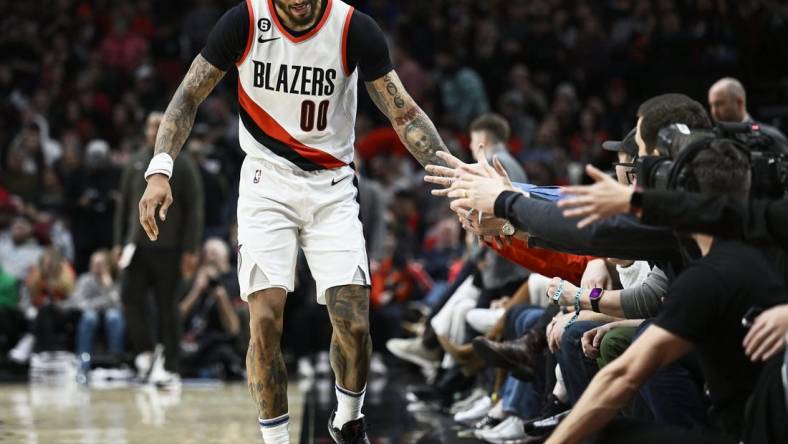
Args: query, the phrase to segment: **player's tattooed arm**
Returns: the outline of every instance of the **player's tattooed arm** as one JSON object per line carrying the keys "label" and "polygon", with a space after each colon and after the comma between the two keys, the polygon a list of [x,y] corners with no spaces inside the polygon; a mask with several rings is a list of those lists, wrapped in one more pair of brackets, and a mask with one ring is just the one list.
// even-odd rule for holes
{"label": "player's tattooed arm", "polygon": [[447,166],[443,160],[435,154],[439,151],[448,151],[437,130],[427,115],[415,102],[404,88],[396,72],[392,70],[387,74],[371,82],[366,82],[366,88],[371,99],[389,120],[403,143],[411,153],[423,166],[434,165]]}
{"label": "player's tattooed arm", "polygon": [[174,158],[178,155],[190,132],[199,106],[223,77],[225,73],[211,64],[200,55],[197,55],[186,75],[174,94],[165,112],[158,131],[155,144],[155,153],[166,153]]}

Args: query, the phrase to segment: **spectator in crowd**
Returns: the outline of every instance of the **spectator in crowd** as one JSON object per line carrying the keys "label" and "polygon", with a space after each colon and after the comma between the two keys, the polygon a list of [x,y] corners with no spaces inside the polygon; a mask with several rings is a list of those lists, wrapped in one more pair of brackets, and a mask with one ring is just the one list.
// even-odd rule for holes
{"label": "spectator in crowd", "polygon": [[459,59],[455,49],[447,47],[439,50],[435,56],[437,68],[437,84],[441,95],[443,107],[448,123],[457,128],[466,128],[473,118],[489,111],[489,102],[481,78],[478,73],[471,68],[463,65]]}
{"label": "spectator in crowd", "polygon": [[226,236],[227,224],[225,215],[227,199],[229,195],[229,185],[227,181],[227,172],[222,170],[222,163],[218,160],[210,157],[216,148],[205,139],[207,128],[203,125],[194,129],[192,139],[188,142],[186,149],[199,169],[204,197],[204,220],[206,237],[221,236]]}
{"label": "spectator in crowd", "polygon": [[102,323],[105,335],[107,352],[117,359],[123,358],[125,339],[125,319],[121,310],[116,267],[112,260],[109,250],[99,250],[91,255],[89,271],[79,276],[69,303],[81,312],[76,334],[76,352],[81,362],[82,375],[85,376],[90,367],[95,348],[97,332]]}
{"label": "spectator in crowd", "polygon": [[[138,204],[146,185],[143,172],[153,155],[153,149],[162,113],[154,112],[148,116],[145,129],[145,143],[132,158],[124,169],[120,191],[121,195],[115,216],[115,255],[121,259],[121,266],[126,266],[121,288],[121,296],[133,350],[137,355],[136,364],[141,375],[148,376],[155,372],[154,382],[166,387],[180,385],[179,368],[181,326],[177,296],[177,288],[182,275],[181,270],[191,268],[195,260],[203,230],[203,195],[199,171],[189,156],[179,156],[174,165],[175,173],[171,183],[173,195],[179,203],[171,208],[166,221],[162,221],[158,240],[154,245],[148,238],[139,223]],[[154,333],[158,330],[164,347],[163,362],[163,371],[151,372],[154,366],[161,365],[159,353],[154,353],[158,341]],[[149,290],[153,293],[155,312],[150,309]],[[154,322],[152,312],[158,315],[158,328]]]}
{"label": "spectator in crowd", "polygon": [[57,350],[72,350],[70,342],[76,322],[76,314],[71,303],[70,298],[75,282],[75,274],[72,267],[57,249],[49,246],[41,255],[36,265],[31,268],[25,280],[20,305],[31,325],[31,331],[25,335],[9,353],[9,357],[16,362],[27,362],[32,351],[39,352]]}
{"label": "spectator in crowd", "polygon": [[27,277],[30,270],[38,261],[43,252],[42,248],[34,237],[33,226],[31,219],[23,215],[19,215],[14,218],[10,228],[7,233],[0,234],[0,266],[8,273],[21,282]]}
{"label": "spectator in crowd", "polygon": [[[693,346],[698,350],[703,374],[708,384],[712,405],[712,429],[685,431],[658,425],[641,424],[624,432],[626,425],[613,424],[607,432],[637,440],[639,436],[663,437],[674,442],[738,442],[745,429],[744,420],[745,405],[755,386],[763,365],[748,360],[741,347],[746,331],[740,324],[752,306],[767,308],[788,302],[782,280],[760,251],[736,241],[726,241],[702,234],[692,234],[704,257],[680,275],[670,287],[665,308],[656,321],[622,356],[599,373],[569,416],[547,442],[581,442],[584,437],[602,428],[624,404],[634,388],[645,382],[651,373],[688,352]],[[748,195],[750,183],[749,163],[737,149],[728,141],[713,141],[692,160],[690,168],[701,193],[720,194],[743,200]]]}
{"label": "spectator in crowd", "polygon": [[86,146],[84,160],[75,172],[67,173],[69,177],[66,191],[72,232],[74,236],[75,252],[74,264],[77,272],[84,272],[89,266],[93,252],[100,249],[110,249],[113,245],[113,222],[115,207],[118,197],[118,183],[119,171],[111,162],[109,145],[103,140],[93,140]]}
{"label": "spectator in crowd", "polygon": [[736,123],[745,122],[758,124],[760,131],[774,138],[782,151],[788,152],[788,141],[783,133],[773,127],[760,122],[756,122],[747,110],[747,101],[746,92],[740,81],[734,78],[726,77],[715,82],[710,88],[708,92],[708,101],[712,116],[715,121]]}
{"label": "spectator in crowd", "polygon": [[[527,182],[527,176],[520,165],[508,151],[506,144],[511,134],[509,124],[501,116],[494,114],[483,114],[474,120],[470,125],[470,148],[475,151],[477,157],[483,156],[490,163],[495,157],[512,180],[519,182]],[[483,299],[479,304],[486,307],[493,300],[503,296],[511,296],[528,276],[527,271],[488,249],[483,257],[481,267],[481,284],[484,290]]]}
{"label": "spectator in crowd", "polygon": [[15,278],[0,267],[0,354],[5,354],[14,346],[24,333],[26,324],[25,319],[22,313],[18,308],[18,284]]}
{"label": "spectator in crowd", "polygon": [[182,370],[185,375],[194,376],[210,375],[239,380],[244,379],[244,362],[235,345],[241,330],[239,317],[235,309],[235,303],[240,300],[237,274],[229,263],[229,249],[223,240],[216,238],[210,238],[204,242],[201,264],[197,270],[194,279],[187,284],[188,291],[179,303],[179,312],[184,325]]}

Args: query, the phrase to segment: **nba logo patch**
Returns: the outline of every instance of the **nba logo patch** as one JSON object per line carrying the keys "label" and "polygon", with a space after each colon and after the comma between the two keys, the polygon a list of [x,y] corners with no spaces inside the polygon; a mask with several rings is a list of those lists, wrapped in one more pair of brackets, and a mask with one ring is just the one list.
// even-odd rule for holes
{"label": "nba logo patch", "polygon": [[259,169],[257,169],[254,174],[253,181],[254,184],[258,184],[260,181],[261,174],[261,170]]}

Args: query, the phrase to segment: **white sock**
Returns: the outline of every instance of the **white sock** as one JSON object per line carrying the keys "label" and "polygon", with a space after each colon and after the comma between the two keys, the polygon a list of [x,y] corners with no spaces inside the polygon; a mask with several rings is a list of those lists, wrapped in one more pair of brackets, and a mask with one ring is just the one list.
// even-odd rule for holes
{"label": "white sock", "polygon": [[259,422],[264,444],[289,444],[289,414],[286,413],[276,418],[266,419],[259,418]]}
{"label": "white sock", "polygon": [[561,371],[560,366],[556,365],[555,369],[556,381],[552,394],[560,401],[566,403],[568,400],[568,395]]}
{"label": "white sock", "polygon": [[343,388],[335,383],[335,389],[337,400],[337,408],[333,422],[334,427],[341,430],[342,426],[348,422],[362,417],[361,411],[363,404],[366,387],[360,392],[353,392]]}
{"label": "white sock", "polygon": [[506,414],[503,409],[503,406],[502,402],[498,401],[495,405],[486,415],[496,419],[505,419],[507,415]]}

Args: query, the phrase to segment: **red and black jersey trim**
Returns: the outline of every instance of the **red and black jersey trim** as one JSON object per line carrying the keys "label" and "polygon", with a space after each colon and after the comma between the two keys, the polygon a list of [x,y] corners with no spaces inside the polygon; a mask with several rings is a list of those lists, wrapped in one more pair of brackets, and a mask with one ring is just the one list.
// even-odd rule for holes
{"label": "red and black jersey trim", "polygon": [[243,126],[255,140],[270,150],[275,154],[286,159],[303,170],[311,171],[340,168],[347,164],[323,151],[305,145],[291,135],[247,95],[239,82],[238,87],[239,113]]}

